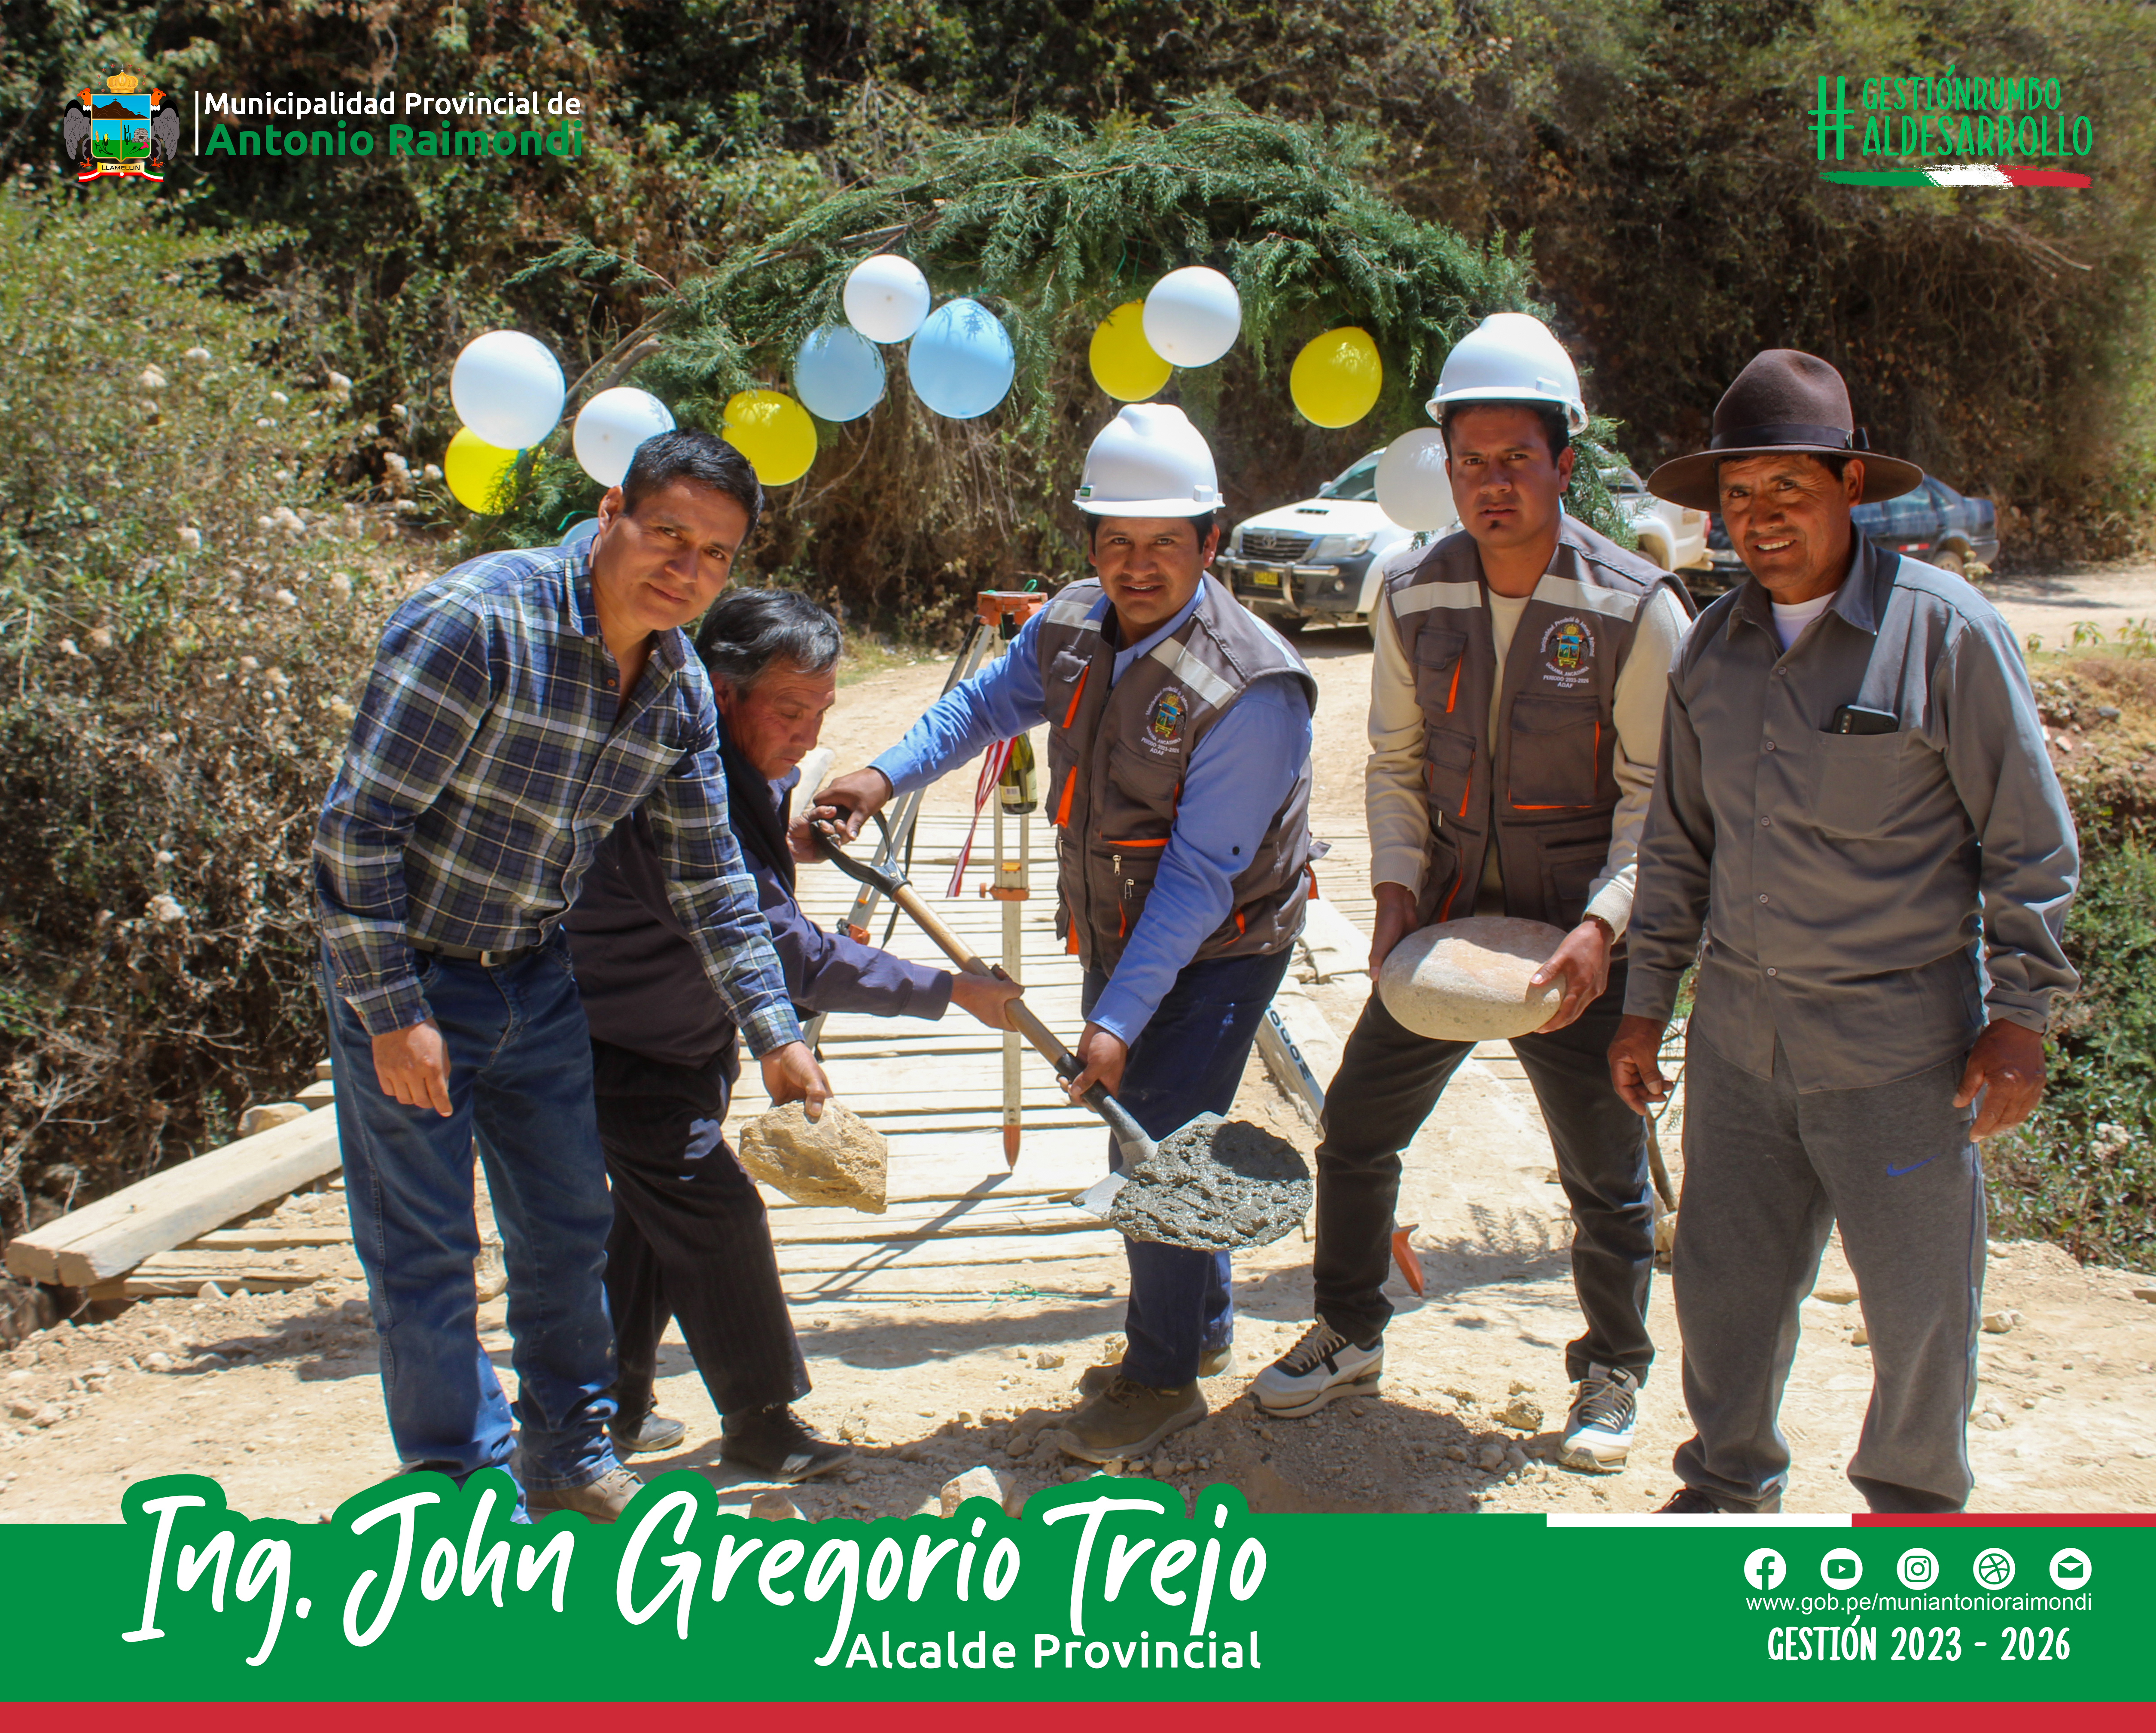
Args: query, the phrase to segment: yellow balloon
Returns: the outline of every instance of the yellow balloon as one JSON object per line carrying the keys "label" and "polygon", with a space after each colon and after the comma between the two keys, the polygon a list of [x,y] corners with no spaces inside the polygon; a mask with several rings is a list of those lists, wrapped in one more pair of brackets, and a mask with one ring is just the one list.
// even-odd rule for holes
{"label": "yellow balloon", "polygon": [[1167,383],[1173,373],[1172,365],[1156,352],[1146,339],[1143,329],[1143,301],[1130,301],[1114,309],[1096,330],[1089,346],[1089,365],[1094,379],[1106,394],[1121,401],[1133,402],[1150,398]]}
{"label": "yellow balloon", "polygon": [[1362,419],[1374,407],[1383,387],[1382,363],[1374,342],[1366,331],[1354,326],[1329,331],[1310,341],[1298,355],[1291,370],[1291,395],[1296,408],[1307,419],[1323,428],[1343,428]]}
{"label": "yellow balloon", "polygon": [[757,389],[738,392],[726,402],[723,413],[723,437],[749,460],[761,482],[768,487],[787,485],[806,473],[817,454],[817,437],[813,420],[799,402],[782,392]]}
{"label": "yellow balloon", "polygon": [[444,475],[453,497],[470,509],[483,515],[495,515],[505,509],[520,453],[486,443],[468,428],[461,428],[453,438],[444,458]]}

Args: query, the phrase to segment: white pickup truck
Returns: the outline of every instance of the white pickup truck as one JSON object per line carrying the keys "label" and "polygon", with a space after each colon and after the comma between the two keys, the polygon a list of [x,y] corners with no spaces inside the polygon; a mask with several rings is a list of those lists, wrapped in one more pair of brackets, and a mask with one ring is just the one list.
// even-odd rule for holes
{"label": "white pickup truck", "polygon": [[1675,505],[1647,493],[1640,476],[1628,467],[1603,470],[1604,481],[1637,541],[1639,552],[1667,572],[1710,567],[1707,546],[1709,514]]}
{"label": "white pickup truck", "polygon": [[[1413,541],[1415,534],[1394,523],[1376,504],[1374,478],[1383,447],[1364,455],[1309,499],[1255,515],[1235,526],[1214,567],[1242,602],[1286,636],[1294,636],[1312,623],[1333,625],[1365,624],[1376,602],[1380,567],[1386,556]],[[1456,519],[1430,536],[1435,540],[1458,527]]]}
{"label": "white pickup truck", "polygon": [[[1366,624],[1376,602],[1380,569],[1386,556],[1414,540],[1414,533],[1394,523],[1376,504],[1374,478],[1382,449],[1367,454],[1309,499],[1256,515],[1235,526],[1214,566],[1240,601],[1285,635],[1293,637],[1311,624]],[[1626,467],[1604,471],[1612,497],[1637,538],[1640,553],[1668,571],[1707,565],[1707,515],[1648,495],[1637,474]],[[1428,538],[1433,541],[1458,528],[1457,517]]]}

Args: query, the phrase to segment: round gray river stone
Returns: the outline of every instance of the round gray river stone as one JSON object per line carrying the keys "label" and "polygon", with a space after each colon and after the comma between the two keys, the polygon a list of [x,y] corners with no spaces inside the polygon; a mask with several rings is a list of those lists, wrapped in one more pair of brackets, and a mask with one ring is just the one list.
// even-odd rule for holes
{"label": "round gray river stone", "polygon": [[1109,1223],[1132,1238],[1213,1251],[1265,1245],[1284,1236],[1301,1223],[1312,1207],[1314,1193],[1307,1166],[1293,1144],[1257,1125],[1208,1113],[1200,1115],[1158,1144],[1155,1154],[1126,1170],[1127,1181],[1108,1207]]}
{"label": "round gray river stone", "polygon": [[1465,1041],[1510,1038],[1532,1032],[1548,1021],[1562,1002],[1562,982],[1553,981],[1537,992],[1529,990],[1529,978],[1557,950],[1566,935],[1553,925],[1520,918],[1471,917],[1427,926],[1409,935],[1389,954],[1379,972],[1378,991],[1385,1007],[1401,1025],[1429,1038]]}

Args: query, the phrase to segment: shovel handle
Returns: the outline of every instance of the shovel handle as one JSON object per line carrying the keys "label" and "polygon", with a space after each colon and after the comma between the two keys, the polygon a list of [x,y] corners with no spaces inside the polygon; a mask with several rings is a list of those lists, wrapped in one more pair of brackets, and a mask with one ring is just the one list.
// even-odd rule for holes
{"label": "shovel handle", "polygon": [[[889,896],[964,973],[1008,980],[1007,972],[983,961],[922,901],[902,874],[884,872],[850,858],[839,845],[834,828],[820,820],[811,822],[810,829],[824,854],[847,874]],[[1020,1000],[1014,1000],[1006,1008],[1011,1022],[1067,1084],[1084,1069],[1073,1052]],[[1151,1151],[1152,1141],[1102,1084],[1096,1082],[1082,1098],[1083,1103],[1106,1120],[1131,1160]]]}

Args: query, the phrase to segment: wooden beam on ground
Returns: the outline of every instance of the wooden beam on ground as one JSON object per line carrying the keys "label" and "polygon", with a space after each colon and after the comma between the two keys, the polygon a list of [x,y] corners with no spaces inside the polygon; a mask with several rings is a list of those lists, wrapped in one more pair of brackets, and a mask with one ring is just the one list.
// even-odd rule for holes
{"label": "wooden beam on ground", "polygon": [[174,1249],[182,1253],[216,1251],[262,1251],[349,1245],[353,1236],[348,1225],[334,1227],[277,1228],[221,1229],[200,1235]]}
{"label": "wooden beam on ground", "polygon": [[1369,964],[1370,939],[1330,901],[1322,897],[1312,900],[1306,907],[1305,922],[1300,942],[1307,953],[1317,981],[1323,982],[1365,972]]}
{"label": "wooden beam on ground", "polygon": [[8,1269],[22,1279],[87,1289],[124,1274],[155,1254],[165,1252],[333,1172],[341,1166],[334,1113],[316,1113],[213,1151],[108,1196],[11,1241],[5,1254]]}
{"label": "wooden beam on ground", "polygon": [[193,1296],[208,1283],[214,1282],[223,1293],[286,1291],[311,1284],[321,1279],[321,1274],[261,1266],[244,1267],[197,1265],[151,1260],[129,1274],[95,1284],[86,1290],[90,1300],[100,1300]]}

